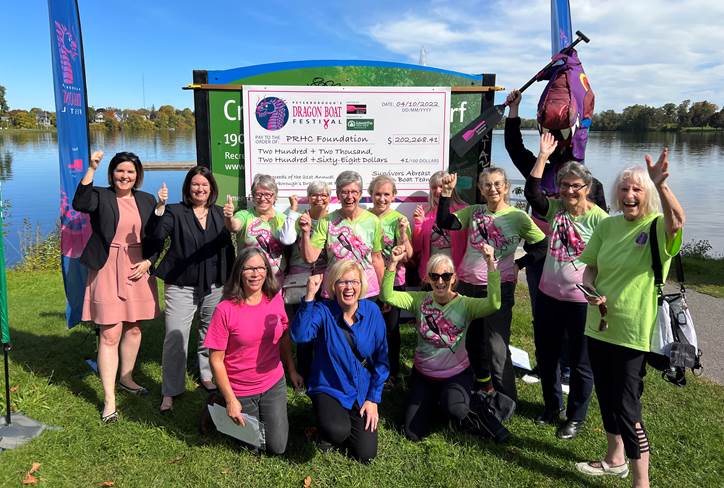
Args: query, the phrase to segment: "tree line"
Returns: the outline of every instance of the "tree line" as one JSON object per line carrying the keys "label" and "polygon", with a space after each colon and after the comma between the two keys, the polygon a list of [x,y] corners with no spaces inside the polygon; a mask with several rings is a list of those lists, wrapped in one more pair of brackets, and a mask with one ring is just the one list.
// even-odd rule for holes
{"label": "tree line", "polygon": [[[170,105],[163,105],[156,109],[154,105],[149,109],[121,109],[113,107],[98,108],[89,106],[87,112],[88,122],[91,129],[122,130],[151,130],[158,129],[187,130],[193,128],[195,121],[193,111],[188,108],[178,109]],[[6,88],[0,85],[0,128],[33,129],[44,129],[56,127],[56,112],[46,111],[39,108],[23,109],[10,109],[5,98]]]}

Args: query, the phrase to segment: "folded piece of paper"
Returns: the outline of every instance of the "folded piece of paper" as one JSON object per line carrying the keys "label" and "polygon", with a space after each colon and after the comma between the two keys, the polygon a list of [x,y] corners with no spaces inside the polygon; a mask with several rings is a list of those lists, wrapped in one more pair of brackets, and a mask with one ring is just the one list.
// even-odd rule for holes
{"label": "folded piece of paper", "polygon": [[239,425],[233,422],[231,418],[227,415],[226,408],[217,404],[212,404],[207,407],[218,431],[242,441],[255,447],[261,447],[264,441],[264,435],[263,424],[256,418],[241,412],[244,419],[244,425]]}
{"label": "folded piece of paper", "polygon": [[509,348],[511,355],[511,359],[514,366],[528,371],[532,369],[530,362],[529,356],[527,352],[521,349],[515,347],[509,344]]}

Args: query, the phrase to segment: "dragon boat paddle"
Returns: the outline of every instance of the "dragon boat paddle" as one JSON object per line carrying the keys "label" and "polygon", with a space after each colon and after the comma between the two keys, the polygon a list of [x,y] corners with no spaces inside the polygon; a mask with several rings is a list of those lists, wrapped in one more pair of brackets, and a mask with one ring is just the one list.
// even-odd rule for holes
{"label": "dragon boat paddle", "polygon": [[[462,157],[486,134],[496,126],[503,117],[507,103],[502,103],[489,108],[454,136],[451,140],[450,145],[458,156]],[[556,62],[552,60],[518,90],[521,93],[538,80],[541,75]],[[568,54],[576,45],[582,41],[587,43],[591,40],[581,32],[576,30],[577,39],[567,47],[561,50],[559,54]]]}

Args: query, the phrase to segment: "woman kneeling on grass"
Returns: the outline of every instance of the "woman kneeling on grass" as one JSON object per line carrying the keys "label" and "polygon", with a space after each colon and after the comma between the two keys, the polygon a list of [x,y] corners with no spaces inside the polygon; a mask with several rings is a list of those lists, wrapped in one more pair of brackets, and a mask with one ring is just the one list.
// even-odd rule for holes
{"label": "woman kneeling on grass", "polygon": [[410,439],[416,441],[428,435],[436,406],[440,403],[447,414],[462,427],[469,425],[466,421],[470,412],[470,395],[474,381],[473,374],[465,345],[466,332],[472,320],[495,313],[501,306],[500,273],[496,271],[494,259],[494,248],[483,243],[481,251],[487,263],[488,295],[484,298],[471,298],[460,295],[454,291],[457,278],[451,258],[443,254],[435,254],[428,260],[426,281],[432,285],[432,292],[410,292],[394,291],[393,286],[397,264],[405,257],[405,249],[400,246],[393,249],[391,261],[385,272],[381,296],[383,301],[415,315],[418,332],[417,345],[414,357],[414,367],[411,375],[404,424],[405,435]]}
{"label": "woman kneeling on grass", "polygon": [[[590,297],[585,331],[594,378],[594,383],[608,444],[606,456],[600,461],[577,463],[577,470],[590,475],[611,475],[625,478],[629,471],[625,458],[632,460],[634,488],[648,488],[649,442],[642,420],[641,399],[645,369],[645,353],[649,351],[652,332],[657,320],[657,292],[652,264],[652,240],[656,241],[662,265],[662,276],[667,276],[672,257],[678,253],[681,246],[684,211],[666,182],[668,175],[668,149],[664,149],[656,164],[647,154],[648,175],[643,167],[634,167],[623,170],[616,178],[613,195],[614,207],[623,213],[604,220],[597,226],[580,258],[587,265],[582,283],[599,295]],[[655,238],[651,234],[652,224],[655,220]]]}
{"label": "woman kneeling on grass", "polygon": [[314,298],[322,283],[322,274],[309,277],[306,295],[292,324],[292,338],[296,343],[313,341],[314,347],[313,359],[307,385],[321,434],[320,449],[324,451],[331,449],[333,445],[348,448],[351,456],[363,462],[370,462],[377,454],[378,405],[381,400],[382,390],[389,373],[385,323],[379,308],[373,301],[361,298],[367,291],[366,275],[361,266],[353,261],[339,260],[327,272],[327,292],[331,299],[315,302]]}
{"label": "woman kneeling on grass", "polygon": [[244,424],[242,412],[257,418],[264,426],[262,449],[274,454],[285,453],[288,438],[287,391],[281,357],[286,364],[292,383],[295,387],[301,387],[303,382],[295,368],[288,331],[288,322],[278,284],[264,252],[257,247],[248,247],[241,251],[234,264],[231,275],[224,288],[223,299],[216,308],[207,332],[204,344],[210,351],[210,364],[216,384],[226,403],[227,414],[237,424]]}

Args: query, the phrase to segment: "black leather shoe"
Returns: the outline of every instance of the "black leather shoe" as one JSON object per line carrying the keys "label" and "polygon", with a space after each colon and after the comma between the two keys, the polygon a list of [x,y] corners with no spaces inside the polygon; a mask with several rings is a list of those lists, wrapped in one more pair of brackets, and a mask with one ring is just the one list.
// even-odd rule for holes
{"label": "black leather shoe", "polygon": [[546,410],[540,415],[536,417],[535,422],[540,425],[550,424],[554,425],[560,422],[566,422],[565,411],[566,409],[562,408],[558,411],[554,411]]}
{"label": "black leather shoe", "polygon": [[584,424],[584,421],[577,421],[569,420],[562,426],[557,430],[556,435],[558,438],[566,440],[574,438],[582,428]]}

